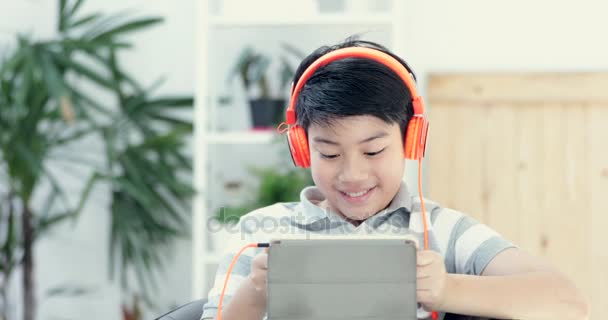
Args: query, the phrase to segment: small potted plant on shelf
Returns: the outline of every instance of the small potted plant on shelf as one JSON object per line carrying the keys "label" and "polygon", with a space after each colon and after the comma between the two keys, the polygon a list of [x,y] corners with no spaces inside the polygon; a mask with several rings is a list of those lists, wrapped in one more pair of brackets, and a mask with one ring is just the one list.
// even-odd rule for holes
{"label": "small potted plant on shelf", "polygon": [[240,206],[228,206],[219,208],[215,215],[217,220],[222,223],[235,223],[244,215],[253,210],[277,203],[282,202],[291,202],[298,201],[300,192],[303,188],[314,184],[311,176],[308,170],[291,169],[281,171],[270,168],[261,169],[257,168],[250,171],[259,179],[259,184],[252,200]]}
{"label": "small potted plant on shelf", "polygon": [[[296,57],[300,60],[304,57],[300,50],[286,43],[281,43],[282,52],[279,57],[280,63],[280,67],[275,75],[271,73],[272,59],[269,55],[255,49],[251,46],[246,46],[242,51],[230,75],[229,80],[233,80],[234,76],[238,76],[244,87],[247,92],[252,120],[252,125],[254,129],[269,129],[277,125],[283,117],[286,101],[284,97],[287,92],[287,88],[294,76],[295,70],[290,61],[289,56]],[[278,84],[278,91],[273,92],[272,88],[273,84]]]}

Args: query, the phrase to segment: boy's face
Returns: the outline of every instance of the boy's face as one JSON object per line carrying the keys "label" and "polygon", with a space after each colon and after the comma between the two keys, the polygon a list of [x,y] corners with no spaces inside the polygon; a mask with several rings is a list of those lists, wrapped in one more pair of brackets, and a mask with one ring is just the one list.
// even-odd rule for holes
{"label": "boy's face", "polygon": [[334,120],[333,125],[325,127],[313,124],[308,129],[308,138],[311,155],[311,171],[314,182],[325,197],[328,205],[331,210],[349,219],[362,221],[387,207],[398,191],[401,183],[405,164],[403,153],[403,143],[398,123],[389,124],[374,116],[353,116]]}

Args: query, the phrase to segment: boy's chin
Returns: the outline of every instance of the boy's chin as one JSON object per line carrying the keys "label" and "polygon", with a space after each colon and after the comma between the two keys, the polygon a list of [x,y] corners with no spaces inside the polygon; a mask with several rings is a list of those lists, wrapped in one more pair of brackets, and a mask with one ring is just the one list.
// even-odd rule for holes
{"label": "boy's chin", "polygon": [[347,209],[341,212],[346,212],[350,213],[345,217],[352,221],[362,222],[373,216],[376,212],[367,211],[362,211],[356,210],[358,211],[353,211],[352,208],[349,210]]}

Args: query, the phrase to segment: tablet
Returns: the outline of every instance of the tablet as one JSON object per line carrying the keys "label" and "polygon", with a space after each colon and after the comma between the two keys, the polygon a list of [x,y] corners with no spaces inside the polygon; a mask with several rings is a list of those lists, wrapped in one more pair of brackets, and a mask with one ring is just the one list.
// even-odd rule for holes
{"label": "tablet", "polygon": [[407,236],[383,238],[379,237],[365,237],[361,238],[328,236],[309,239],[278,239],[271,241],[268,257],[268,284],[267,315],[269,320],[294,320],[345,319],[372,320],[416,319],[417,304],[416,299],[416,241]]}

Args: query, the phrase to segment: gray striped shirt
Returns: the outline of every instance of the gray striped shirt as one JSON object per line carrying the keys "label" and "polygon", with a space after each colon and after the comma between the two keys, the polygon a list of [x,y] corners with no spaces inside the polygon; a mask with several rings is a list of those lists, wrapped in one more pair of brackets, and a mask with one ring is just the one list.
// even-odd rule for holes
{"label": "gray striped shirt", "polygon": [[[323,209],[314,204],[325,199],[315,186],[303,189],[300,195],[300,202],[288,203],[279,203],[253,211],[242,217],[237,225],[231,228],[232,233],[221,259],[213,286],[208,295],[208,302],[204,305],[202,319],[211,319],[216,315],[220,295],[228,267],[234,256],[241,247],[252,242],[267,242],[274,238],[280,238],[285,236],[328,235],[402,235],[406,234],[413,235],[421,245],[424,240],[424,230],[419,198],[409,194],[406,186],[403,182],[399,191],[388,207],[356,226],[331,211]],[[500,252],[514,245],[487,226],[458,211],[442,207],[432,201],[425,199],[430,250],[439,252],[442,256],[448,273],[480,275],[488,263]],[[223,305],[227,305],[240,284],[249,274],[253,257],[263,249],[258,248],[246,250],[240,257],[234,267],[225,293]],[[422,309],[418,311],[420,320],[426,317]],[[444,313],[438,318],[443,319]]]}

